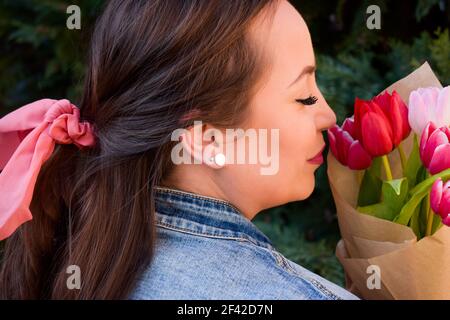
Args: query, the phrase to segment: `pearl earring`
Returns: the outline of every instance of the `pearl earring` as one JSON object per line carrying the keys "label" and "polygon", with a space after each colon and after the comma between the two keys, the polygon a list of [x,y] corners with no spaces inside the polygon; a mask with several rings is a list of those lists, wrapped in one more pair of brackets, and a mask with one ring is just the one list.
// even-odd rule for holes
{"label": "pearl earring", "polygon": [[223,153],[219,153],[212,157],[210,157],[210,162],[214,162],[217,166],[222,167],[226,164],[225,163],[226,159],[224,154]]}

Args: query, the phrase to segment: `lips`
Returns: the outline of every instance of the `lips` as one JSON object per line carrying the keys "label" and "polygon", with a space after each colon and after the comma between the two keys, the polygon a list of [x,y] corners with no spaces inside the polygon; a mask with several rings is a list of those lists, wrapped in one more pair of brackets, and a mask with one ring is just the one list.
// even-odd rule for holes
{"label": "lips", "polygon": [[312,158],[308,160],[309,163],[321,165],[324,161],[323,156],[322,154],[325,148],[325,146],[323,146],[321,150]]}

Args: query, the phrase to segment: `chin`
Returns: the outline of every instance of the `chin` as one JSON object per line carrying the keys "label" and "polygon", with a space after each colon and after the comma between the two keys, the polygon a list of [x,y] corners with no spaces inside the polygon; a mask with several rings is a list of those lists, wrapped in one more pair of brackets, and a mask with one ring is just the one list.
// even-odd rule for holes
{"label": "chin", "polygon": [[310,197],[314,190],[315,186],[315,178],[313,173],[312,175],[308,175],[308,177],[307,178],[303,177],[303,178],[298,180],[298,187],[296,190],[295,195],[296,201],[308,199],[306,198]]}

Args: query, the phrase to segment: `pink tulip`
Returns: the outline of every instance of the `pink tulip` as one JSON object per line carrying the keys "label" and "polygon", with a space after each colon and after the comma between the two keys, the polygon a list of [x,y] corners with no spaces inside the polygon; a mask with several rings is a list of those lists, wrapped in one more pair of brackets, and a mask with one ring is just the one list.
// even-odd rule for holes
{"label": "pink tulip", "polygon": [[433,183],[430,194],[430,203],[431,207],[436,214],[440,215],[443,224],[450,226],[450,180],[444,184],[441,178],[439,178]]}
{"label": "pink tulip", "polygon": [[450,129],[447,127],[436,128],[433,122],[429,122],[422,133],[420,145],[420,155],[422,162],[431,174],[436,174],[446,169],[450,168]]}
{"label": "pink tulip", "polygon": [[450,85],[442,89],[436,87],[420,88],[411,92],[409,99],[409,103],[408,120],[411,127],[414,132],[419,135],[423,132],[428,122],[433,122],[437,127],[450,126]]}
{"label": "pink tulip", "polygon": [[364,149],[359,141],[354,138],[356,129],[352,118],[349,118],[344,121],[342,128],[336,125],[328,130],[328,137],[330,144],[330,148],[333,154],[339,162],[353,170],[362,170],[367,168],[371,165],[372,159],[368,152]]}

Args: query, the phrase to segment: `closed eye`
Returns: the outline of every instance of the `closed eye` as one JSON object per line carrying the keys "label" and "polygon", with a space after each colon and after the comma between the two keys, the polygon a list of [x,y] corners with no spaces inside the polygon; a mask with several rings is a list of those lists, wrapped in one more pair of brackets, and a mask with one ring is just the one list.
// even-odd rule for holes
{"label": "closed eye", "polygon": [[318,99],[318,98],[314,96],[311,96],[305,99],[298,99],[296,100],[297,102],[302,104],[305,105],[312,105],[316,103]]}

